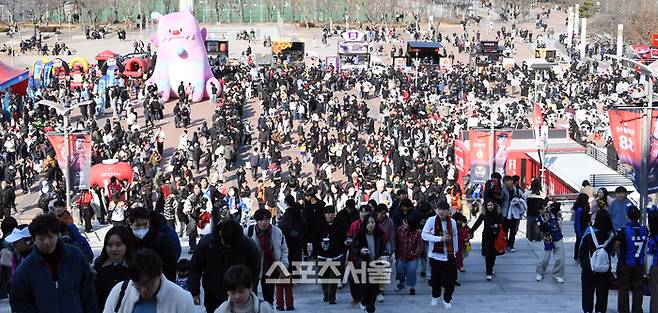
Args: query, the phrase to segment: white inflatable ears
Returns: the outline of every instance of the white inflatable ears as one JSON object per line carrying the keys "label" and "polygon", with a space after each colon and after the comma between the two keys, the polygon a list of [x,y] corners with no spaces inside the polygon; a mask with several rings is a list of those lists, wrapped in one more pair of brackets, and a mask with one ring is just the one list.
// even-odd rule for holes
{"label": "white inflatable ears", "polygon": [[152,12],[151,15],[151,19],[156,23],[158,23],[160,18],[163,16],[163,15],[157,12]]}

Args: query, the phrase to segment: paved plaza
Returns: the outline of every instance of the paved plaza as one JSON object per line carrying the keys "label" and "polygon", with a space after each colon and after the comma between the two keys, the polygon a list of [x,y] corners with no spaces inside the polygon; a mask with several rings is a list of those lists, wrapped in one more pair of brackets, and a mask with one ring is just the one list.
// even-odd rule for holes
{"label": "paved plaza", "polygon": [[[548,273],[542,282],[535,282],[537,260],[543,252],[543,243],[531,243],[521,238],[517,239],[517,251],[497,258],[494,279],[488,283],[485,279],[484,259],[480,254],[480,229],[473,240],[473,250],[465,262],[466,273],[459,273],[460,285],[455,292],[452,312],[485,313],[535,313],[580,312],[580,268],[572,258],[574,238],[572,223],[567,221],[562,225],[565,236],[566,258],[564,284],[557,284]],[[320,45],[318,38],[319,30],[298,28],[288,25],[265,24],[261,25],[239,25],[207,26],[210,33],[224,33],[230,40],[231,57],[237,57],[248,45],[246,41],[234,41],[235,33],[241,29],[257,28],[257,33],[273,36],[296,37],[307,40],[307,49],[323,56],[335,54],[337,38],[332,38],[327,46]],[[393,283],[387,286],[384,302],[377,302],[377,312],[445,312],[441,306],[430,307],[431,291],[426,281],[419,278],[416,296],[410,296],[407,289],[396,293]],[[352,306],[348,286],[339,291],[336,306],[322,303],[322,293],[319,285],[296,285],[295,290],[295,307],[298,312],[363,312],[357,307]],[[78,55],[91,60],[101,50],[108,48],[119,53],[132,52],[132,42],[140,38],[146,42],[148,37],[147,33],[130,32],[127,41],[121,42],[114,37],[101,41],[87,41],[76,31],[68,32],[65,28],[59,38],[76,50]],[[165,160],[173,153],[182,130],[173,127],[172,105],[166,105],[165,118],[159,122],[167,134],[165,145]],[[35,188],[31,194],[17,196],[17,205],[20,212],[17,216],[20,222],[27,223],[41,211],[36,208],[38,193]],[[194,130],[212,114],[212,108],[206,101],[192,106],[192,123]],[[109,227],[98,228],[87,236],[97,256],[101,247],[103,238]],[[254,125],[261,109],[254,98],[247,104],[245,117]],[[16,56],[13,61],[16,66],[27,67],[41,57],[34,55]],[[516,59],[524,59],[530,57],[533,46],[518,41]],[[564,13],[552,15],[549,24],[554,25],[556,33],[564,31]],[[444,34],[461,33],[460,25],[442,24],[439,30]],[[270,48],[263,47],[261,42],[250,44],[255,53],[268,54]],[[610,291],[608,312],[616,312],[616,292]],[[457,60],[465,62],[469,58],[464,54],[457,54],[455,47],[447,46],[448,51],[455,52]],[[0,313],[10,312],[8,300],[0,300]],[[186,238],[182,239],[183,249],[183,258],[189,258]],[[244,149],[238,159],[240,164],[246,160],[248,150]],[[0,60],[11,65],[11,60],[4,54]],[[648,313],[649,297],[645,297],[644,308]],[[377,112],[375,100],[370,112]],[[390,45],[386,45],[384,56],[390,51]],[[500,23],[494,19],[494,28],[500,27]],[[141,107],[138,111],[140,121],[142,117]],[[228,178],[236,178],[231,171]],[[205,311],[200,305],[198,313]],[[488,33],[483,30],[483,40]],[[286,151],[283,156],[290,155],[290,151]],[[525,229],[524,221],[519,229]],[[523,232],[519,232],[519,237],[525,236]],[[402,41],[395,46],[403,46]]]}

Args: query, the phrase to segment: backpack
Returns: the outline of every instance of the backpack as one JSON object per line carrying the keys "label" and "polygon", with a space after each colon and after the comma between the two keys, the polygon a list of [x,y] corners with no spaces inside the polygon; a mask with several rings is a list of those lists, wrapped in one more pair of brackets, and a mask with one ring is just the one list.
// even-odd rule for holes
{"label": "backpack", "polygon": [[608,252],[604,249],[610,242],[613,238],[613,234],[611,233],[606,241],[600,246],[593,229],[590,226],[590,234],[596,249],[590,256],[590,263],[592,271],[596,273],[605,273],[609,271],[610,267],[610,258]]}

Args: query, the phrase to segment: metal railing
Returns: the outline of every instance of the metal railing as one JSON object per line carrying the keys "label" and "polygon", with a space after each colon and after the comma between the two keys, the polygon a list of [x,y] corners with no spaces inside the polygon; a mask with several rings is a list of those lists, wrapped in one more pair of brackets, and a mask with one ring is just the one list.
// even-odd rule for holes
{"label": "metal railing", "polygon": [[593,187],[616,186],[624,186],[633,185],[629,178],[623,175],[619,174],[590,174],[590,182]]}
{"label": "metal railing", "polygon": [[620,164],[617,158],[608,155],[607,151],[603,151],[594,145],[588,144],[586,148],[586,153],[591,157],[610,168],[618,173],[622,176],[627,178],[629,173],[628,169]]}

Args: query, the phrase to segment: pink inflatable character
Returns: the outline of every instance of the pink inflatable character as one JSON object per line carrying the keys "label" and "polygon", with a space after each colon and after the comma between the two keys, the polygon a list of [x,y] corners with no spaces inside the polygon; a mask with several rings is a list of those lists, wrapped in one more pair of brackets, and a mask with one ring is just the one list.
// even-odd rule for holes
{"label": "pink inflatable character", "polygon": [[175,12],[163,16],[158,13],[152,13],[152,19],[158,23],[157,33],[151,35],[151,42],[158,48],[157,59],[153,74],[146,83],[156,84],[158,93],[166,103],[172,95],[177,98],[177,89],[182,81],[186,88],[190,82],[193,89],[191,98],[193,102],[198,102],[205,98],[210,96],[211,89],[210,85],[211,81],[221,91],[220,82],[212,74],[205,46],[206,28],[200,28],[196,19],[190,12]]}

